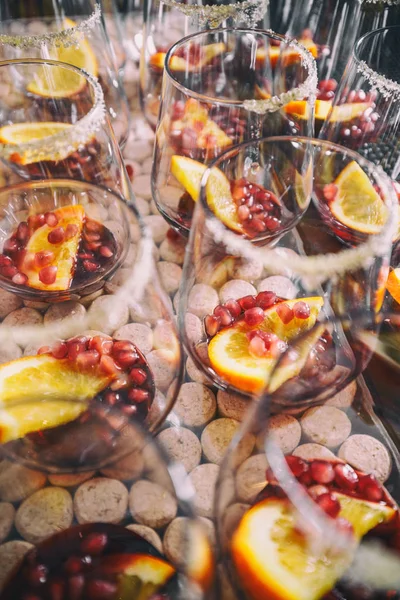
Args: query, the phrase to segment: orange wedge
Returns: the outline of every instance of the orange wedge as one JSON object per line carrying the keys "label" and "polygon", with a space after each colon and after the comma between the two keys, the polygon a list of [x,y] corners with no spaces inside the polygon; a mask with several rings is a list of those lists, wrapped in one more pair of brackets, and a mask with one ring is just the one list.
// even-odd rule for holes
{"label": "orange wedge", "polygon": [[397,303],[400,303],[400,267],[395,269],[391,270],[386,284],[386,288]]}
{"label": "orange wedge", "polygon": [[[357,543],[357,539],[343,552],[332,552],[321,550],[313,553],[313,546],[299,530],[296,522],[297,516],[289,501],[275,498],[270,498],[257,504],[246,512],[233,536],[231,550],[233,559],[238,577],[252,600],[318,600],[331,590],[350,565]],[[351,522],[358,538],[372,529],[378,524],[393,519],[394,509],[378,503],[368,503],[360,499],[336,494],[343,508],[340,514]]]}
{"label": "orange wedge", "polygon": [[[58,219],[57,228],[62,227],[65,231],[69,225],[76,225],[76,234],[72,237],[59,244],[53,244],[48,241],[48,235],[53,229],[46,224],[38,228],[31,236],[26,247],[26,254],[20,266],[20,271],[28,277],[28,286],[34,288],[49,291],[54,291],[67,290],[71,284],[74,272],[76,257],[78,250],[85,214],[83,206],[79,205],[69,205],[53,211]],[[52,261],[48,266],[53,266],[57,267],[57,272],[55,282],[51,284],[44,284],[39,278],[40,269],[36,268],[34,262],[35,253],[49,251],[53,253],[54,257]]]}
{"label": "orange wedge", "polygon": [[[293,48],[289,47],[281,51],[280,46],[271,46],[268,51],[270,64],[273,69],[275,67],[281,55],[282,55],[282,60],[284,67],[301,61],[301,55]],[[313,41],[308,39],[302,40],[300,38],[299,42],[309,50],[315,59],[318,55],[318,49],[316,45]],[[259,66],[263,64],[267,56],[266,49],[262,47],[257,49],[256,56],[256,60]]]}
{"label": "orange wedge", "polygon": [[217,149],[221,151],[227,148],[232,145],[232,141],[230,137],[212,120],[208,120],[203,128],[200,132],[197,141],[197,147],[203,149]]}
{"label": "orange wedge", "polygon": [[347,103],[335,106],[333,109],[329,119],[332,122],[347,122],[357,118],[361,116],[367,109],[371,107],[371,103],[365,102],[361,102],[359,103]]}
{"label": "orange wedge", "polygon": [[213,580],[214,568],[214,559],[209,540],[201,525],[192,523],[190,526],[189,535],[187,566],[187,574],[192,580],[198,583],[202,590],[207,590],[210,586]]}
{"label": "orange wedge", "polygon": [[373,186],[367,175],[355,161],[352,161],[343,169],[334,182],[337,187],[337,191],[336,198],[329,205],[331,211],[333,215],[339,222],[352,229],[367,234],[375,234],[380,232],[388,217],[388,209]]}
{"label": "orange wedge", "polygon": [[[362,115],[371,105],[370,103],[349,103],[335,106],[329,116],[329,120],[332,122],[348,122]],[[288,114],[292,114],[303,119],[307,119],[309,116],[308,101],[293,101],[284,106],[284,111]],[[323,121],[327,118],[332,105],[331,101],[321,100],[317,99],[315,103],[315,119]]]}
{"label": "orange wedge", "polygon": [[[43,139],[57,134],[64,131],[66,132],[71,126],[70,124],[58,122],[29,122],[25,123],[16,123],[0,128],[0,142],[4,144],[23,145],[31,141]],[[10,158],[11,161],[22,165],[27,164],[31,161],[25,158],[23,154],[15,153]],[[51,160],[51,154],[49,157],[45,157],[46,160]]]}
{"label": "orange wedge", "polygon": [[[229,228],[239,233],[243,233],[243,227],[237,216],[237,207],[234,201],[231,193],[229,181],[221,170],[214,167],[207,183],[206,194],[207,202],[210,208],[221,221]],[[190,195],[196,203],[199,198],[201,180],[207,168],[204,164],[189,158],[176,155],[172,155],[170,168],[171,172],[178,181]]]}
{"label": "orange wedge", "polygon": [[[266,386],[277,360],[275,356],[255,357],[249,351],[249,341],[246,333],[257,329],[277,335],[282,340],[287,342],[313,327],[323,304],[323,297],[311,297],[284,301],[291,308],[300,300],[306,303],[310,308],[310,316],[306,319],[293,318],[288,324],[284,324],[276,311],[276,305],[264,311],[264,322],[257,326],[250,327],[242,320],[218,332],[210,341],[208,347],[208,354],[212,368],[225,380],[244,392],[257,393],[263,390]],[[285,370],[274,381],[275,389],[285,381],[297,375],[305,364],[310,349],[307,345],[307,352],[296,361],[281,367]],[[317,340],[320,332],[316,332]]]}

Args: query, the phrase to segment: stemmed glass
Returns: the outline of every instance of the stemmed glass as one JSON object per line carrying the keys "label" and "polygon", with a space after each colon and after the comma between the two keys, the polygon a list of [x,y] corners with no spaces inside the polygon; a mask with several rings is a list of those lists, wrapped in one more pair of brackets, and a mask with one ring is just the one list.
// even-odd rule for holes
{"label": "stemmed glass", "polygon": [[[287,40],[270,32],[250,30],[225,30],[221,29],[199,33],[181,40],[170,49],[167,55],[162,100],[157,129],[152,176],[153,197],[160,211],[167,221],[186,236],[189,230],[194,206],[197,199],[200,180],[206,166],[222,152],[243,141],[257,139],[264,135],[301,133],[312,136],[313,128],[313,107],[316,84],[316,69],[311,55],[296,42]],[[279,49],[270,43],[277,40],[281,43]]]}
{"label": "stemmed glass", "polygon": [[[397,203],[390,179],[371,163],[351,151],[328,142],[302,138],[281,137],[262,140],[239,146],[238,151],[224,154],[212,164],[201,182],[200,198],[197,204],[186,254],[180,292],[179,324],[184,344],[196,367],[219,388],[248,397],[262,392],[268,375],[280,354],[298,333],[311,329],[318,319],[362,313],[371,316],[372,322],[382,306],[392,245],[397,226],[394,217]],[[281,221],[275,232],[260,232],[259,237],[271,245],[285,230],[282,219],[290,215],[286,234],[275,248],[259,247],[260,239],[243,235],[225,216],[233,214],[243,229],[248,222],[239,220],[239,207],[253,208],[254,196],[264,195],[274,193],[281,207]],[[227,212],[229,188],[235,190],[237,181],[243,184],[238,190],[236,211]],[[246,150],[257,149],[258,166],[247,160]],[[314,201],[306,211],[291,212],[301,198],[305,210],[310,196]],[[230,186],[222,185],[223,175],[235,178]],[[352,236],[352,248],[343,248],[347,234]],[[259,218],[266,210],[256,209],[251,218]],[[338,192],[328,201],[332,187]],[[265,143],[265,155],[260,151]],[[310,150],[314,160],[310,164]],[[269,214],[263,220],[267,225]]]}
{"label": "stemmed glass", "polygon": [[[83,4],[77,1],[68,2],[68,6],[57,0],[44,8],[34,3],[22,6],[17,2],[9,3],[1,2],[4,16],[1,22],[0,33],[0,54],[3,60],[33,58],[51,59],[70,64],[85,70],[91,75],[98,78],[103,89],[108,113],[119,143],[125,145],[129,129],[129,112],[126,97],[118,73],[114,53],[105,31],[100,5],[88,1]],[[73,87],[69,88],[68,82],[59,82],[60,96],[69,97],[74,93]],[[42,93],[43,97],[47,97],[45,88]]]}

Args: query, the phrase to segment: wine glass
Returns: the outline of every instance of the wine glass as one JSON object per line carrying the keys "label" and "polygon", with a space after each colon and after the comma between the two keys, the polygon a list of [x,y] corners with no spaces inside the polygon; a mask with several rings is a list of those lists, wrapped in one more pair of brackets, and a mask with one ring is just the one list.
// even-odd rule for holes
{"label": "wine glass", "polygon": [[111,45],[113,49],[116,61],[121,76],[122,78],[127,58],[124,40],[125,35],[123,29],[121,16],[118,9],[117,4],[115,0],[102,0],[101,5],[106,32]]}
{"label": "wine glass", "polygon": [[[232,148],[234,144],[268,135],[300,133],[312,136],[314,95],[316,87],[316,69],[311,55],[295,41],[287,40],[271,32],[248,30],[226,30],[222,29],[198,33],[184,39],[173,46],[167,54],[162,102],[157,128],[152,177],[153,196],[158,208],[167,221],[185,235],[189,232],[192,214],[202,173],[207,165],[223,151]],[[197,177],[190,190],[184,181],[193,178],[195,172]],[[280,48],[270,43],[276,40],[280,41]],[[272,71],[274,65],[276,70],[273,78]]]}
{"label": "wine glass", "polygon": [[[353,152],[329,142],[303,138],[277,137],[251,143],[257,148],[266,147],[265,160],[258,161],[262,168],[256,168],[240,154],[224,163],[224,156],[217,160],[223,174],[242,176],[226,187],[220,171],[211,164],[207,174],[203,177],[186,254],[180,290],[179,325],[184,345],[197,368],[220,389],[240,394],[245,398],[260,394],[265,386],[267,375],[287,343],[301,331],[311,330],[318,318],[333,316],[342,317],[363,313],[375,318],[382,306],[393,239],[396,229],[395,214],[397,203],[390,179],[372,164]],[[314,199],[295,227],[297,216],[293,220],[293,226],[274,248],[257,244],[257,237],[248,239],[225,218],[229,188],[235,190],[237,181],[243,184],[237,197],[239,206],[251,207],[255,196],[278,190],[283,202],[281,215],[286,214],[286,198],[293,208],[293,197],[307,201],[311,195]],[[338,197],[330,203],[325,198],[333,183]],[[354,234],[352,248],[344,247],[346,232]],[[353,210],[361,205],[368,215],[365,224],[362,210]],[[293,160],[293,164],[277,161],[283,156]],[[372,224],[368,219],[369,214],[374,214],[378,220]],[[313,159],[311,166],[307,158],[311,148]],[[218,207],[222,197],[224,212]],[[374,185],[379,187],[380,195],[375,192]],[[340,230],[338,217],[344,221]],[[297,172],[298,185],[293,187]]]}
{"label": "wine glass", "polygon": [[[107,186],[123,196],[129,195],[129,181],[126,174],[118,145],[113,134],[104,104],[104,96],[100,84],[90,75],[73,66],[50,60],[27,59],[0,62],[0,76],[3,93],[0,100],[1,113],[0,122],[0,155],[2,159],[2,174],[4,183],[16,183],[22,180],[54,178],[55,177],[79,179]],[[74,94],[67,97],[59,93],[61,84],[74,88]]]}
{"label": "wine glass", "polygon": [[321,131],[321,137],[334,141],[353,149],[373,163],[381,166],[394,181],[400,180],[400,147],[398,143],[400,99],[400,77],[399,62],[400,54],[397,41],[400,34],[400,26],[382,28],[367,34],[358,41],[341,82],[332,108]]}
{"label": "wine glass", "polygon": [[[25,2],[2,2],[1,12],[3,16],[1,21],[0,36],[0,54],[3,60],[33,58],[51,59],[70,64],[86,71],[91,75],[98,78],[103,89],[108,113],[118,141],[123,146],[126,141],[129,130],[129,110],[123,87],[119,78],[114,53],[105,31],[100,5],[89,0],[84,2],[73,0],[66,5],[61,0],[57,0],[49,5],[30,3],[27,7]],[[60,94],[67,98],[76,91],[66,83],[60,83]],[[45,98],[47,90],[42,90]]]}
{"label": "wine glass", "polygon": [[[322,404],[306,410],[281,389],[268,394],[253,405],[240,431],[231,444],[221,468],[217,484],[215,505],[222,586],[232,585],[234,598],[257,600],[273,596],[279,598],[296,597],[298,590],[316,600],[331,593],[345,599],[366,598],[386,598],[400,588],[393,566],[398,564],[398,538],[399,530],[398,509],[399,490],[398,451],[373,409],[370,392],[360,377],[344,390],[326,398]],[[256,436],[256,452],[243,463],[241,447],[248,436]],[[351,333],[357,334],[369,331],[362,315],[359,320],[349,322]],[[288,406],[276,406],[276,394],[283,395],[288,402]]]}
{"label": "wine glass", "polygon": [[180,0],[156,0],[147,2],[144,12],[143,41],[140,62],[140,96],[143,112],[150,125],[155,129],[157,120],[161,96],[163,69],[168,49],[184,37],[205,30],[223,27],[243,27],[267,29],[269,27],[268,20],[268,0],[241,0],[237,2],[215,2],[210,4],[195,0],[187,2]]}
{"label": "wine glass", "polygon": [[[193,510],[193,489],[183,468],[169,459],[155,439],[150,438],[140,424],[130,422],[114,407],[103,418],[103,429],[92,430],[92,445],[107,444],[106,428],[118,426],[129,455],[100,466],[97,474],[88,460],[85,471],[78,473],[72,470],[61,473],[27,469],[20,462],[2,461],[1,483],[2,495],[9,500],[1,506],[8,509],[1,518],[15,522],[15,526],[2,533],[0,593],[3,599],[33,597],[42,599],[60,597],[69,600],[80,598],[104,598],[115,600],[125,597],[147,599],[161,597],[166,600],[204,599],[213,578],[213,556],[207,530]],[[52,404],[51,400],[40,399],[44,409]],[[28,401],[21,406],[32,413],[32,404]],[[26,518],[34,512],[35,518]]]}

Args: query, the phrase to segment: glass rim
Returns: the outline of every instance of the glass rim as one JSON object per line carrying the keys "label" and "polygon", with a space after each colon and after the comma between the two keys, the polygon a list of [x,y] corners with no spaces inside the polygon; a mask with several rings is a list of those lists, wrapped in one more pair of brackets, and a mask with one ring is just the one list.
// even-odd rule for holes
{"label": "glass rim", "polygon": [[[275,33],[271,30],[237,28],[221,28],[204,30],[184,37],[170,47],[166,55],[164,70],[173,85],[188,97],[204,102],[234,107],[241,107],[249,111],[259,114],[276,111],[289,102],[299,100],[303,100],[305,96],[309,96],[312,102],[317,90],[317,69],[315,59],[305,47],[295,39]],[[297,50],[301,57],[301,62],[307,71],[307,75],[304,81],[287,92],[283,92],[268,99],[256,100],[257,99],[232,100],[210,96],[193,91],[178,81],[169,67],[170,60],[176,50],[199,37],[212,34],[232,34],[236,35],[248,33],[261,37],[271,38]]]}
{"label": "glass rim", "polygon": [[201,180],[199,202],[207,217],[207,227],[214,239],[224,244],[233,255],[261,262],[266,270],[273,274],[288,269],[299,276],[311,281],[315,284],[321,284],[328,279],[339,276],[349,271],[360,267],[373,257],[386,254],[386,245],[391,244],[397,230],[397,219],[388,218],[379,233],[367,237],[366,241],[362,242],[357,246],[351,248],[345,247],[337,253],[320,254],[312,256],[291,255],[285,257],[285,253],[279,252],[280,248],[257,247],[247,239],[240,236],[232,231],[220,221],[210,209],[206,199],[206,185],[212,169],[216,167],[232,153],[238,153],[245,147],[267,143],[291,143],[295,142],[314,147],[320,146],[345,155],[354,160],[363,167],[367,168],[369,173],[389,191],[385,197],[385,201],[391,213],[395,214],[395,210],[398,205],[397,198],[390,178],[379,165],[375,165],[353,151],[327,140],[302,136],[272,136],[244,142],[233,147],[220,154],[207,168]]}
{"label": "glass rim", "polygon": [[20,155],[21,151],[28,158],[28,162],[40,162],[44,160],[62,160],[81,145],[87,143],[88,139],[106,122],[106,109],[103,90],[97,79],[82,69],[63,62],[47,59],[25,58],[0,61],[0,72],[2,68],[34,65],[40,67],[51,67],[57,69],[63,69],[75,72],[80,77],[84,78],[93,92],[93,104],[89,111],[80,119],[65,130],[42,138],[30,140],[22,144],[0,143],[0,157],[10,160],[13,155]]}
{"label": "glass rim", "polygon": [[[269,4],[269,0],[243,0],[222,5],[214,5],[205,3],[193,4],[185,4],[184,0],[162,0],[162,4],[178,10],[187,16],[193,18],[197,17],[199,25],[204,25],[208,23],[213,27],[218,27],[224,20],[235,17],[244,21],[249,25],[256,25],[257,21],[261,20],[268,8]],[[246,10],[255,10],[252,16],[246,14]]]}
{"label": "glass rim", "polygon": [[[357,40],[353,49],[353,58],[358,65],[357,70],[359,72],[367,79],[371,87],[376,89],[386,97],[400,97],[400,81],[393,80],[378,72],[370,67],[367,61],[361,58],[360,54],[365,43],[376,37],[393,30],[398,30],[400,35],[400,25],[395,25],[393,26],[383,27],[367,33]],[[400,0],[398,0],[398,4],[400,4]]]}
{"label": "glass rim", "polygon": [[70,46],[77,43],[83,37],[91,32],[97,24],[101,22],[102,13],[100,4],[96,1],[93,13],[75,25],[58,31],[35,35],[18,35],[0,34],[0,45],[8,45],[17,48],[24,49],[35,48],[39,49],[45,45],[52,45],[56,47],[65,46]]}

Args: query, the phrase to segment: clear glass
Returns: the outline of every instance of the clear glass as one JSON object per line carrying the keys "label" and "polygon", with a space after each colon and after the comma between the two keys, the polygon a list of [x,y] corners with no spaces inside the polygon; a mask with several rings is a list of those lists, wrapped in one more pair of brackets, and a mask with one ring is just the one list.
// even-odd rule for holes
{"label": "clear glass", "polygon": [[[102,414],[103,427],[92,433],[92,445],[107,444],[105,430],[118,426],[129,453],[116,461],[108,460],[96,474],[88,460],[86,471],[78,474],[74,472],[57,473],[26,469],[18,462],[2,460],[1,483],[2,497],[8,499],[2,506],[2,520],[6,519],[8,530],[2,531],[0,591],[3,599],[33,597],[43,599],[60,597],[66,600],[85,598],[116,600],[123,598],[140,598],[144,600],[159,597],[171,600],[201,599],[207,597],[207,591],[213,579],[214,561],[207,528],[193,511],[193,489],[183,468],[171,462],[156,440],[149,437],[139,424],[130,422],[112,408]],[[16,505],[11,517],[15,527],[9,523],[10,509]],[[23,405],[28,414],[31,407],[29,402]],[[35,512],[35,518],[25,519]],[[48,403],[42,399],[43,408]]]}
{"label": "clear glass", "polygon": [[149,0],[144,7],[143,43],[140,61],[140,96],[143,112],[150,125],[156,127],[161,95],[163,70],[166,54],[170,47],[184,37],[202,31],[222,27],[243,27],[268,29],[268,0],[241,0],[237,2],[218,2],[210,4],[195,0],[187,2],[179,0]]}
{"label": "clear glass", "polygon": [[379,29],[362,37],[357,43],[337,92],[333,106],[321,131],[320,136],[353,149],[375,164],[380,165],[393,180],[400,180],[400,147],[398,143],[399,131],[400,89],[400,52],[398,42],[400,34],[400,26]]}
{"label": "clear glass", "polygon": [[[3,92],[0,101],[0,155],[2,159],[1,173],[3,185],[29,180],[59,177],[64,178],[80,179],[106,186],[123,196],[129,196],[130,191],[129,184],[118,145],[113,134],[104,104],[104,97],[101,86],[94,78],[75,67],[50,60],[27,59],[0,63],[0,79]],[[76,90],[73,95],[66,97],[58,93],[65,80]]]}
{"label": "clear glass", "polygon": [[122,77],[127,57],[124,41],[125,35],[122,23],[122,18],[118,9],[116,0],[102,0],[101,4],[104,17],[104,21],[107,35],[109,39],[115,55],[117,66]]}
{"label": "clear glass", "polygon": [[[189,232],[194,203],[193,197],[181,200],[183,188],[181,175],[174,170],[174,162],[191,165],[198,173],[222,152],[241,142],[259,138],[265,135],[301,133],[312,136],[313,126],[313,111],[316,76],[315,64],[308,52],[294,41],[287,41],[271,32],[243,30],[214,30],[189,36],[172,47],[167,55],[161,107],[158,122],[152,176],[153,197],[159,210],[170,224],[187,236]],[[188,68],[181,69],[180,64],[187,64],[183,57],[189,57]],[[302,116],[296,113],[300,105],[304,109]],[[281,42],[279,49],[271,43],[277,40]]]}
{"label": "clear glass", "polygon": [[[375,316],[382,307],[393,238],[396,230],[395,212],[397,204],[391,181],[371,163],[351,151],[327,142],[304,138],[283,138],[271,138],[254,143],[259,148],[265,143],[270,162],[266,160],[261,173],[279,189],[288,191],[284,198],[305,192],[314,199],[296,226],[284,236],[275,248],[258,246],[257,240],[246,239],[210,210],[210,195],[216,185],[212,183],[212,164],[202,181],[200,199],[197,204],[186,254],[180,290],[179,325],[184,345],[197,368],[220,389],[239,394],[247,398],[262,391],[267,373],[293,336],[312,327],[319,316],[350,316],[360,313]],[[386,206],[382,222],[374,231],[354,240],[353,248],[346,248],[340,235],[316,208],[324,191],[334,178],[350,172],[350,180],[355,173],[366,179],[368,187],[356,187],[355,203],[364,206],[373,186],[378,186],[381,194],[375,201]],[[286,145],[285,157],[291,156],[295,165],[300,165],[311,149],[314,167],[305,161],[303,179],[298,175],[299,187],[288,187],[287,181],[293,181],[293,167],[278,169],[279,163],[270,148],[278,148],[281,154]],[[246,177],[246,164],[243,160],[243,173]]]}
{"label": "clear glass", "polygon": [[[125,418],[143,421],[151,431],[157,429],[171,409],[179,390],[182,373],[182,354],[171,305],[159,282],[153,255],[153,243],[132,202],[103,187],[72,180],[50,179],[44,181],[24,183],[2,189],[0,292],[4,300],[1,333],[3,340],[0,367],[11,395],[6,402],[34,401],[38,415],[31,428],[29,416],[22,418],[22,437],[17,414],[16,429],[8,429],[10,443],[7,447],[14,458],[52,469],[86,469],[93,448],[93,461],[111,460],[114,452],[119,455],[117,432],[110,436],[110,445],[92,444],[91,431],[96,428],[96,411],[92,411],[92,404],[106,410],[117,409]],[[70,402],[85,401],[81,409],[65,421],[65,427],[57,427],[63,412],[57,405],[57,400]],[[43,398],[55,401],[54,414],[38,411]],[[7,371],[11,366],[16,378],[7,382]]]}
{"label": "clear glass", "polygon": [[[66,4],[59,0],[45,4],[41,3],[9,2],[2,0],[0,11],[4,16],[1,21],[0,32],[0,55],[2,60],[36,58],[59,60],[85,70],[91,75],[98,78],[104,93],[107,110],[118,141],[123,146],[126,141],[129,130],[129,112],[124,90],[119,76],[113,49],[106,34],[100,5],[90,0],[83,1],[72,0]],[[73,93],[66,82],[59,91],[67,97]]]}

